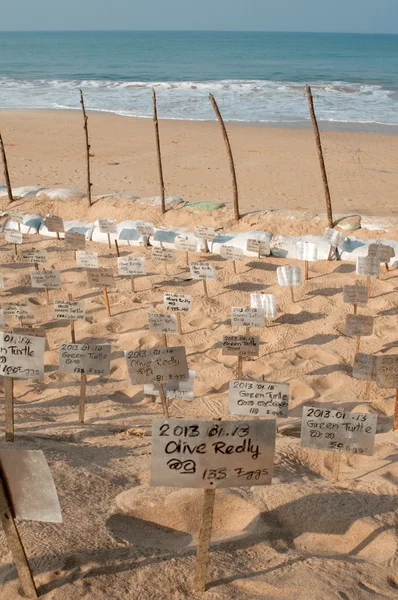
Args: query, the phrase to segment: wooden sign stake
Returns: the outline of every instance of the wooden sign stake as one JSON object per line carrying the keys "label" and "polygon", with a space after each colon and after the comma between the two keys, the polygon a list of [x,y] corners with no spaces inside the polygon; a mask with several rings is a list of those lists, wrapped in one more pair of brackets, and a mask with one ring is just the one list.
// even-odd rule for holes
{"label": "wooden sign stake", "polygon": [[116,239],[115,240],[115,245],[117,256],[118,257],[120,257],[120,253],[118,243]]}
{"label": "wooden sign stake", "polygon": [[186,251],[186,260],[185,265],[188,266],[189,262],[189,253],[190,252]]}
{"label": "wooden sign stake", "polygon": [[164,335],[164,345],[167,349],[168,346],[167,339],[167,335],[166,333],[162,334]]}
{"label": "wooden sign stake", "polygon": [[131,279],[131,290],[134,294],[135,292],[135,286],[134,277],[132,274]]}
{"label": "wooden sign stake", "polygon": [[12,377],[4,376],[4,385],[5,407],[5,422],[6,442],[14,442],[14,398],[13,393],[14,381]]}
{"label": "wooden sign stake", "polygon": [[208,298],[209,296],[208,297],[207,283],[205,279],[201,280],[203,281],[203,285],[205,297]]}
{"label": "wooden sign stake", "polygon": [[207,239],[202,240],[204,241],[204,252],[207,253],[209,252],[208,241]]}
{"label": "wooden sign stake", "polygon": [[370,276],[367,276],[367,280],[368,296],[368,300],[371,296],[371,292],[370,281]]}
{"label": "wooden sign stake", "polygon": [[14,244],[14,253],[16,257],[18,255],[17,244]]}
{"label": "wooden sign stake", "polygon": [[38,263],[35,263],[35,270],[39,270],[39,268]]}
{"label": "wooden sign stake", "polygon": [[327,261],[331,261],[331,257],[333,250],[333,246],[330,246],[329,252],[328,254]]}
{"label": "wooden sign stake", "polygon": [[237,366],[238,374],[238,378],[239,380],[243,379],[243,360],[242,356],[238,356],[238,368]]}
{"label": "wooden sign stake", "polygon": [[2,156],[3,167],[4,179],[6,184],[9,204],[10,203],[14,202],[13,201],[12,189],[9,174],[7,160],[4,145],[1,134],[0,135],[0,152]]}
{"label": "wooden sign stake", "polygon": [[387,272],[389,272],[389,267],[388,263],[385,263],[385,267]]}
{"label": "wooden sign stake", "polygon": [[308,261],[305,261],[304,270],[304,279],[307,280],[309,279],[309,274]]}
{"label": "wooden sign stake", "polygon": [[86,392],[87,375],[85,374],[81,374],[80,391],[79,413],[79,421],[83,423],[84,423],[85,414]]}
{"label": "wooden sign stake", "polygon": [[60,236],[59,232],[56,232],[56,236],[58,241],[60,240]]}
{"label": "wooden sign stake", "polygon": [[354,304],[353,307],[353,314],[356,315],[357,313],[357,304]]}
{"label": "wooden sign stake", "polygon": [[[75,333],[75,325],[73,320],[70,320],[71,335],[71,339],[72,343],[74,343],[76,342]],[[70,293],[68,293],[68,300],[71,301],[73,300],[73,295]]]}
{"label": "wooden sign stake", "polygon": [[37,599],[38,596],[32,573],[27,558],[13,515],[10,502],[2,479],[0,477],[0,511],[2,526],[7,539],[8,545],[13,557],[14,562],[16,567],[24,595],[29,598]]}
{"label": "wooden sign stake", "polygon": [[394,412],[393,431],[397,430],[398,428],[398,388],[396,391],[395,407]]}
{"label": "wooden sign stake", "polygon": [[84,102],[83,93],[81,89],[79,89],[80,95],[80,101],[82,109],[84,121],[85,140],[86,152],[86,157],[87,179],[87,194],[89,202],[89,206],[93,205],[92,204],[91,188],[92,188],[90,168],[90,148],[88,130],[88,117],[86,113],[85,108]]}
{"label": "wooden sign stake", "polygon": [[333,453],[332,474],[332,480],[333,482],[337,482],[339,478],[340,473],[341,455],[341,454],[337,452]]}
{"label": "wooden sign stake", "polygon": [[293,286],[289,286],[291,298],[292,302],[295,303],[294,293]]}
{"label": "wooden sign stake", "polygon": [[110,250],[112,247],[110,236],[110,233],[107,234],[108,240],[108,246]]}
{"label": "wooden sign stake", "polygon": [[51,304],[50,303],[49,291],[47,287],[45,288],[46,296],[47,305]]}
{"label": "wooden sign stake", "polygon": [[215,496],[216,489],[205,489],[201,523],[200,527],[196,559],[195,582],[195,591],[199,593],[205,592],[207,577],[207,572],[209,555],[209,551],[211,539]]}
{"label": "wooden sign stake", "polygon": [[365,401],[369,401],[370,395],[371,380],[366,382],[365,391]]}
{"label": "wooden sign stake", "polygon": [[178,311],[177,313],[177,327],[179,335],[182,335],[183,331],[182,333],[181,315]]}
{"label": "wooden sign stake", "polygon": [[161,207],[161,212],[163,215],[166,211],[165,202],[165,187],[164,183],[162,163],[160,142],[159,129],[157,114],[157,110],[156,93],[154,88],[152,88],[153,112],[153,120],[154,124],[156,145],[157,155],[158,171],[159,175],[160,193]]}
{"label": "wooden sign stake", "polygon": [[108,292],[107,288],[103,288],[103,292],[106,308],[108,316],[111,316],[111,313],[109,299]]}
{"label": "wooden sign stake", "polygon": [[250,334],[250,327],[246,327],[246,331],[245,335],[249,336]]}
{"label": "wooden sign stake", "polygon": [[236,262],[235,260],[231,261],[233,262],[233,268],[234,274],[237,274],[236,266]]}
{"label": "wooden sign stake", "polygon": [[167,418],[169,418],[168,406],[166,397],[164,393],[164,389],[162,384],[158,384],[159,395],[161,400],[163,411],[164,416]]}
{"label": "wooden sign stake", "polygon": [[74,261],[76,261],[76,252],[77,252],[75,248],[74,253]]}
{"label": "wooden sign stake", "polygon": [[359,336],[357,336],[356,341],[356,353],[359,353],[360,349],[360,345],[361,337]]}

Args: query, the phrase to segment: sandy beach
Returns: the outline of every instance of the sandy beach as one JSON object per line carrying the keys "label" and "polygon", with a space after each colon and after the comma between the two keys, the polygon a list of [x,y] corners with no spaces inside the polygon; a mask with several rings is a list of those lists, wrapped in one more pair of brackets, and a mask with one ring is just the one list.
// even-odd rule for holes
{"label": "sandy beach", "polygon": [[[281,208],[324,212],[324,195],[314,138],[312,130],[227,124],[236,166],[242,211]],[[84,136],[81,112],[35,110],[27,111],[1,110],[0,127],[6,147],[13,186],[37,185],[75,188],[84,191],[86,185]],[[367,129],[357,124],[352,132],[321,132],[334,212],[387,216],[398,214],[396,195],[398,180],[398,135],[363,133]],[[145,197],[159,194],[154,132],[152,119],[139,119],[95,112],[89,112],[89,127],[92,157],[93,194],[126,193]],[[231,201],[230,175],[222,137],[218,123],[160,120],[160,132],[166,193],[191,201]]]}
{"label": "sandy beach", "polygon": [[[237,264],[237,272],[216,254],[207,256],[217,270],[218,280],[208,282],[209,299],[204,296],[202,282],[177,280],[172,275],[186,272],[184,251],[167,270],[151,260],[150,248],[122,246],[121,256],[146,257],[148,276],[138,278],[134,295],[128,279],[117,276],[115,289],[109,292],[112,316],[108,318],[101,293],[87,287],[87,274],[78,267],[63,242],[38,235],[25,235],[24,248],[48,249],[49,260],[44,267],[61,269],[62,289],[50,291],[50,307],[45,294],[30,287],[29,266],[19,263],[2,235],[0,246],[1,268],[5,283],[1,302],[27,300],[35,312],[35,325],[46,328],[49,349],[45,353],[44,381],[15,381],[15,448],[42,449],[51,467],[63,513],[63,525],[22,522],[20,531],[41,597],[50,600],[139,600],[188,600],[202,597],[211,600],[367,600],[396,598],[398,586],[397,533],[398,436],[391,429],[396,390],[371,387],[369,401],[365,400],[365,382],[351,377],[356,339],[344,335],[345,318],[353,306],[343,303],[342,286],[367,281],[355,274],[355,263],[318,261],[310,265],[310,279],[295,290],[296,302],[277,282],[276,267],[303,263],[279,258],[245,259]],[[161,406],[129,381],[123,351],[162,345],[164,336],[148,332],[147,312],[164,312],[163,297],[165,290],[193,295],[193,311],[182,316],[183,335],[168,336],[169,345],[185,345],[189,368],[196,372],[194,402],[175,400],[169,414],[176,418],[227,419],[228,382],[237,377],[237,357],[222,355],[221,342],[223,334],[246,332],[230,326],[231,306],[249,306],[251,292],[275,294],[278,317],[264,328],[251,331],[261,337],[259,358],[243,362],[243,376],[248,379],[290,383],[289,417],[278,421],[273,485],[217,490],[207,592],[200,596],[192,591],[202,490],[149,488],[152,418],[162,415]],[[236,160],[243,212],[273,207],[324,212],[322,188],[312,131],[228,125]],[[38,111],[0,111],[0,127],[6,146],[13,186],[39,185],[85,189],[84,145],[81,113]],[[397,177],[398,136],[330,132],[324,135],[335,212],[394,215]],[[117,192],[149,196],[158,195],[157,170],[152,121],[89,113],[95,195]],[[192,227],[198,223],[242,231],[265,230],[293,235],[308,233],[322,235],[327,222],[310,216],[288,221],[284,215],[251,214],[235,227],[230,209],[202,213],[184,208],[169,210],[163,219],[158,207],[120,198],[97,201],[89,210],[86,199],[56,202],[46,197],[17,200],[14,206],[26,212],[57,213],[65,219],[142,219],[162,225]],[[230,201],[229,171],[218,124],[160,121],[167,194],[194,201]],[[378,414],[379,427],[373,456],[342,454],[339,481],[332,483],[333,455],[303,448],[300,443],[301,416],[304,405]],[[75,323],[77,342],[112,344],[111,376],[88,378],[85,424],[78,423],[79,377],[58,372],[58,345],[70,339],[69,322],[53,319],[51,301],[67,299],[68,293],[85,302],[86,320]],[[358,312],[375,317],[374,334],[361,340],[361,352],[380,354],[397,354],[397,270],[383,270],[380,279],[373,278],[371,300]],[[2,600],[19,599],[19,585],[4,536],[0,531],[0,579]],[[98,253],[99,265],[117,270],[115,249],[89,241],[86,249]],[[396,237],[396,229],[385,232],[356,231],[357,237]],[[0,402],[0,431],[4,432],[4,404]],[[7,198],[1,197],[0,208],[7,209]],[[0,449],[9,447],[1,433]],[[191,260],[203,259],[203,255],[191,253]]]}

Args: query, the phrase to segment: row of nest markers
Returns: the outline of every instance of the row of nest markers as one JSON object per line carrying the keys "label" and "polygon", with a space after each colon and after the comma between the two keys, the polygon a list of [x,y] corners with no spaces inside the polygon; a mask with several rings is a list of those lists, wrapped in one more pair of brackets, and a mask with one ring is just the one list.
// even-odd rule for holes
{"label": "row of nest markers", "polygon": [[[222,354],[238,356],[238,378],[229,383],[228,414],[247,418],[243,420],[206,421],[169,418],[169,400],[175,398],[194,400],[194,372],[189,370],[184,346],[167,347],[167,335],[174,333],[183,334],[181,315],[192,310],[192,296],[165,292],[164,298],[166,314],[148,313],[148,326],[151,331],[165,334],[165,345],[147,350],[137,349],[125,352],[125,359],[131,383],[143,386],[147,394],[159,396],[165,418],[154,418],[152,426],[151,485],[204,488],[204,500],[196,561],[195,590],[204,592],[207,576],[207,565],[216,488],[271,484],[275,451],[276,419],[289,416],[289,383],[245,380],[243,374],[243,359],[259,356],[260,337],[248,335],[223,335]],[[0,452],[0,505],[6,508],[2,513],[2,522],[26,596],[37,597],[37,590],[24,553],[19,552],[14,517],[43,521],[60,522],[61,518],[54,485],[43,457],[40,462],[23,450],[16,450],[11,461],[7,451]],[[28,303],[3,303],[3,319],[19,319],[21,327],[0,332],[0,372],[4,377],[6,441],[14,441],[13,379],[44,379],[45,331],[31,328],[34,317]],[[345,451],[371,456],[377,430],[377,415],[306,406],[302,414],[301,443],[304,448],[334,452],[337,458]],[[71,320],[71,342],[61,343],[59,350],[59,371],[81,376],[79,419],[84,422],[87,376],[107,377],[110,372],[111,344],[80,344],[75,341],[74,322],[85,318],[84,302],[67,299],[53,302],[54,317]],[[368,382],[375,381],[379,387],[398,389],[398,355],[377,356],[359,353],[360,338],[373,332],[373,318],[357,313],[356,306],[368,303],[369,287],[355,285],[344,287],[344,301],[354,305],[354,314],[347,315],[345,334],[357,337],[357,350],[354,360],[353,376]],[[232,307],[231,326],[263,328],[266,320],[277,317],[275,296],[268,294],[251,294],[249,307]],[[106,290],[114,283],[113,269],[98,269],[98,255],[77,248],[76,240],[70,248],[76,251],[76,266],[87,269],[88,285]],[[380,275],[380,264],[392,250],[387,246],[376,244],[370,256],[357,259],[357,274],[370,278]],[[118,257],[119,274],[132,277],[145,274],[145,258]],[[33,287],[60,288],[60,271],[31,271]],[[301,270],[297,267],[284,266],[277,269],[278,284],[292,287],[301,283]],[[13,493],[15,482],[23,489],[23,478],[28,476],[39,482],[46,481],[46,486],[37,486],[33,511],[31,493],[24,499]],[[212,263],[200,261],[190,263],[191,277],[204,281],[217,277]],[[19,261],[38,265],[47,260],[45,251],[30,250],[18,253]],[[314,244],[299,243],[296,256],[305,261],[314,260]],[[154,258],[168,263],[173,253],[171,249],[153,248]],[[339,461],[335,459],[333,476],[337,481]],[[398,429],[397,403],[393,428]],[[232,260],[236,260],[234,249],[226,251]],[[25,467],[19,471],[16,465],[24,463]],[[71,234],[80,243],[79,234]]]}

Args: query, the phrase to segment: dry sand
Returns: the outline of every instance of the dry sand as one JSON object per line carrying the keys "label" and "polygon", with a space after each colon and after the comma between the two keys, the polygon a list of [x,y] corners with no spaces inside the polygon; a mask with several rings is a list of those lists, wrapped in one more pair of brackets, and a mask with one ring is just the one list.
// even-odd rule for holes
{"label": "dry sand", "polygon": [[[221,335],[230,332],[230,307],[248,305],[250,291],[276,294],[279,317],[261,332],[260,358],[243,363],[245,377],[290,382],[292,396],[289,419],[279,421],[273,486],[218,491],[209,569],[209,587],[204,597],[213,600],[369,600],[398,597],[397,522],[398,442],[391,430],[395,391],[377,389],[373,383],[369,403],[364,402],[365,383],[352,378],[351,371],[356,339],[343,336],[345,316],[351,308],[342,302],[342,285],[358,281],[353,264],[322,261],[310,266],[310,280],[296,292],[297,303],[292,304],[288,293],[277,285],[276,270],[286,259],[245,259],[234,275],[231,264],[211,255],[218,272],[218,281],[208,283],[210,298],[205,300],[201,282],[177,282],[163,273],[144,248],[122,248],[122,255],[147,256],[149,276],[138,279],[134,297],[127,279],[117,278],[117,289],[110,294],[113,317],[107,317],[101,295],[87,288],[85,273],[75,268],[72,251],[63,250],[63,243],[37,236],[26,236],[26,247],[48,248],[50,256],[47,268],[62,268],[63,289],[49,292],[51,299],[66,299],[68,291],[86,302],[86,321],[75,324],[77,340],[112,343],[111,375],[106,378],[88,377],[86,425],[78,424],[79,377],[61,374],[57,369],[59,344],[71,335],[67,322],[53,321],[44,293],[34,293],[29,283],[29,267],[15,263],[11,248],[0,244],[0,258],[6,285],[2,301],[28,298],[37,310],[37,323],[46,326],[50,348],[45,355],[46,372],[44,382],[15,382],[16,448],[43,449],[48,460],[58,489],[64,520],[62,525],[22,523],[20,529],[41,595],[51,600],[128,600],[182,600],[200,597],[191,592],[201,491],[149,489],[151,418],[162,413],[158,404],[144,397],[142,386],[130,385],[122,351],[159,345],[162,337],[150,334],[146,329],[147,311],[163,311],[163,291],[190,293],[194,296],[193,312],[182,316],[184,336],[169,336],[169,343],[185,344],[189,367],[196,371],[195,402],[175,401],[170,410],[172,417],[226,418],[228,382],[237,375],[236,358],[221,355]],[[7,112],[3,130],[7,141],[16,132],[9,152],[16,185],[39,184],[84,186],[81,170],[73,177],[73,166],[79,170],[81,143],[72,151],[72,134],[66,134],[66,124],[74,123],[80,134],[78,115],[35,113],[29,123],[26,114],[19,119]],[[374,457],[344,455],[339,483],[331,483],[331,456],[300,448],[299,429],[302,407],[308,404],[376,412],[386,431],[377,435]],[[132,163],[128,182],[113,172],[98,146],[93,149],[103,174],[96,190],[156,194],[156,177],[150,123],[91,115],[91,123],[108,123],[131,123],[131,132],[125,134],[119,158],[124,174]],[[217,140],[217,150],[206,152],[212,179],[203,177],[205,159],[178,150],[178,162],[192,165],[194,173],[178,170],[180,183],[168,191],[198,199],[207,197],[215,181],[219,184],[211,198],[224,198],[228,180],[217,131],[212,124],[189,124],[205,142],[207,128],[211,140]],[[373,282],[372,299],[362,313],[376,316],[375,333],[361,342],[363,352],[397,353],[397,270],[393,270]],[[23,211],[58,212],[65,218],[109,216],[119,220],[135,217],[162,223],[158,209],[124,200],[100,201],[88,210],[84,201],[61,203],[25,200],[15,202]],[[322,233],[326,222],[305,217],[286,223],[282,215],[257,215],[246,217],[238,229],[269,229],[285,233]],[[201,216],[186,209],[168,211],[164,224],[208,223],[230,228],[231,216],[225,209]],[[0,564],[1,600],[18,599],[18,581],[3,537],[0,533]],[[98,252],[101,266],[116,268],[116,256],[104,244],[88,243],[88,249]],[[267,129],[242,128],[240,153],[247,154],[250,143],[244,131],[252,131],[265,154]],[[45,119],[52,123],[52,135],[48,126],[36,141],[30,134]],[[184,252],[168,272],[184,271]],[[134,139],[138,131],[148,131],[148,139],[140,144]],[[104,128],[100,148],[109,152]],[[171,165],[177,154],[169,154],[165,164]],[[4,429],[3,405],[0,414],[0,431]],[[262,169],[256,157],[256,173]],[[51,149],[56,141],[59,153]],[[186,175],[186,189],[180,184]]]}

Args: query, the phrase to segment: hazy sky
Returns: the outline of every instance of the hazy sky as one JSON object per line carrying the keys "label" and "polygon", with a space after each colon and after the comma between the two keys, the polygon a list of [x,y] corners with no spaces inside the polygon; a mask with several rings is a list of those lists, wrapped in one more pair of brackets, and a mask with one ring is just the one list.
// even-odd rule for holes
{"label": "hazy sky", "polygon": [[150,30],[154,29],[237,30],[291,31],[366,32],[383,33],[398,33],[398,0],[191,0],[0,0],[0,31],[24,30],[139,29]]}

